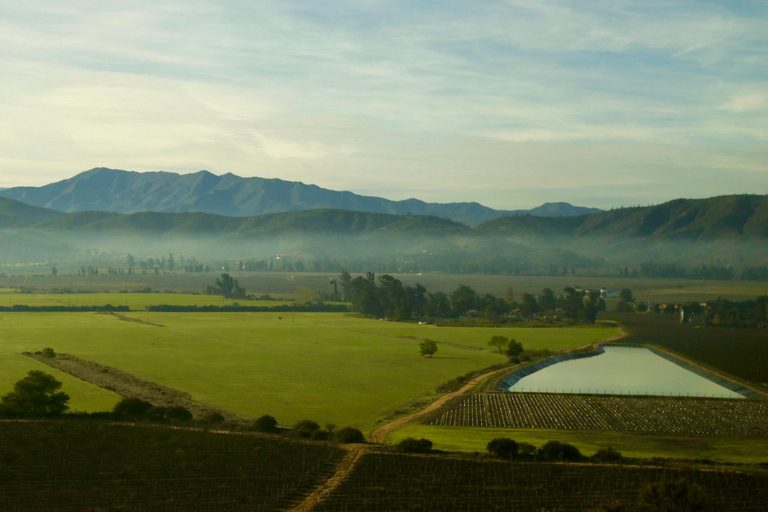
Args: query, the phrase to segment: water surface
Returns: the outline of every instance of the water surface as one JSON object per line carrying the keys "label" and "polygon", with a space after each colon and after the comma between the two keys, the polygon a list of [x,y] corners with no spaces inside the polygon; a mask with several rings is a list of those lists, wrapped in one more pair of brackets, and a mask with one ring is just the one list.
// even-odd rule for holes
{"label": "water surface", "polygon": [[739,398],[743,396],[684,368],[656,354],[647,348],[637,347],[604,346],[604,353],[591,357],[562,361],[524,377],[507,390],[517,392],[552,392],[606,394],[635,394]]}

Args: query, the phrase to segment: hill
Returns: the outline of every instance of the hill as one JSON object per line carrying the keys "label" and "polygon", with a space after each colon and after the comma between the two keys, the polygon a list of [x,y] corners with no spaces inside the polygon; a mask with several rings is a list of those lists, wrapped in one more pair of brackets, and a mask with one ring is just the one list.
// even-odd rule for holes
{"label": "hill", "polygon": [[61,212],[29,205],[19,201],[0,197],[0,229],[13,228],[22,228],[36,223],[54,218],[62,214]]}
{"label": "hill", "polygon": [[540,237],[563,236],[613,238],[629,238],[648,237],[656,239],[668,239],[702,241],[747,239],[758,240],[768,239],[768,196],[754,195],[731,195],[702,199],[679,199],[658,205],[645,207],[625,208],[572,217],[549,218],[523,215],[500,218],[483,223],[474,229],[475,233],[487,236],[536,236]]}
{"label": "hill", "polygon": [[243,178],[230,173],[218,176],[206,171],[182,175],[166,172],[133,172],[103,168],[95,168],[68,179],[40,187],[19,187],[0,190],[0,196],[25,202],[31,205],[69,212],[96,210],[121,213],[133,213],[146,211],[163,212],[202,212],[228,216],[250,216],[291,211],[322,209],[335,209],[401,215],[409,214],[437,216],[472,225],[501,216],[519,213],[531,213],[549,216],[583,214],[600,210],[573,206],[567,203],[548,203],[532,210],[500,211],[472,202],[440,204],[411,199],[395,201],[341,191],[335,191],[304,183],[254,177]]}

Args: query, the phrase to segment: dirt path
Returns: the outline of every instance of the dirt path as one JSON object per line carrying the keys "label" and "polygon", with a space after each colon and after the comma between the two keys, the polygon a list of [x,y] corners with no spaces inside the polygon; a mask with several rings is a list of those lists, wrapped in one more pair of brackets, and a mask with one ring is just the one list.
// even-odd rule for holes
{"label": "dirt path", "polygon": [[327,495],[340,485],[345,478],[349,475],[357,462],[364,455],[367,450],[366,445],[349,445],[344,448],[349,451],[338,467],[334,475],[318,487],[296,506],[288,510],[288,512],[308,512]]}
{"label": "dirt path", "polygon": [[425,408],[421,410],[388,423],[379,427],[372,432],[370,436],[370,442],[383,444],[388,436],[391,432],[400,428],[414,420],[424,416],[436,410],[452,399],[467,392],[480,382],[485,379],[498,372],[507,370],[505,369],[501,369],[491,371],[476,377],[470,381],[458,390],[444,395],[433,402]]}
{"label": "dirt path", "polygon": [[35,354],[26,354],[30,357],[42,363],[57,369],[84,381],[112,391],[125,398],[138,398],[149,402],[156,406],[181,406],[187,408],[196,419],[214,411],[223,415],[226,419],[233,420],[238,419],[236,415],[207,405],[194,400],[191,394],[171,387],[142,379],[116,368],[103,365],[68,354],[60,353],[56,357],[50,358]]}

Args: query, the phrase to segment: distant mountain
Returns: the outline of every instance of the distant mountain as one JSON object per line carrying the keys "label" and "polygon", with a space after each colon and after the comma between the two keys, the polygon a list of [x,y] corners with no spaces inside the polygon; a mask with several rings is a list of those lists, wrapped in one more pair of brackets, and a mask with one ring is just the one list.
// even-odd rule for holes
{"label": "distant mountain", "polygon": [[230,173],[218,176],[206,171],[183,175],[165,172],[133,172],[103,168],[95,168],[62,181],[39,187],[18,187],[0,190],[0,196],[18,200],[31,205],[67,212],[96,211],[131,213],[151,211],[158,212],[201,212],[240,217],[292,211],[323,209],[333,209],[401,215],[427,215],[450,219],[472,226],[501,216],[527,213],[546,216],[565,216],[591,213],[601,210],[573,206],[567,203],[548,203],[532,210],[500,211],[473,202],[440,204],[411,199],[400,201],[331,190],[312,185],[275,179],[243,178]]}
{"label": "distant mountain", "polygon": [[722,239],[768,239],[768,195],[731,195],[702,199],[679,199],[658,205],[645,207],[623,208],[586,215],[570,217],[541,217],[521,215],[495,219],[481,224],[474,229],[475,233],[490,236],[564,236],[612,238],[626,238],[649,237],[659,239],[693,240],[702,241]]}

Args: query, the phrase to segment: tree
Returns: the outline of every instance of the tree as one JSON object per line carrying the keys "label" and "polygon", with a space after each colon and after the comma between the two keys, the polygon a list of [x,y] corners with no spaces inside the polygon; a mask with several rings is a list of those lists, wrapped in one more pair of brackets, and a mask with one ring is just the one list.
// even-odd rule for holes
{"label": "tree", "polygon": [[466,285],[460,285],[450,296],[451,307],[452,313],[456,316],[461,315],[474,308],[477,300],[477,293],[470,287]]}
{"label": "tree", "polygon": [[562,462],[579,460],[581,457],[581,453],[575,446],[557,441],[552,440],[546,443],[538,452],[541,457],[546,460],[563,461]]}
{"label": "tree", "polygon": [[427,340],[419,344],[420,352],[421,356],[427,356],[432,357],[436,353],[438,349],[436,343],[430,340]]}
{"label": "tree", "polygon": [[544,288],[542,291],[542,295],[538,296],[537,302],[539,309],[542,311],[554,310],[556,307],[556,298],[552,289],[548,288]]}
{"label": "tree", "polygon": [[507,345],[509,341],[507,337],[503,336],[497,336],[492,336],[488,344],[489,345],[497,348],[497,349],[500,354],[503,353],[503,348]]}
{"label": "tree", "polygon": [[245,288],[240,287],[238,281],[234,279],[227,273],[221,273],[221,279],[217,278],[215,282],[216,286],[224,296],[226,298],[233,298],[237,299],[241,298],[245,298]]}
{"label": "tree", "polygon": [[514,357],[518,355],[524,351],[522,344],[514,339],[511,339],[507,346],[506,354],[510,357]]}
{"label": "tree", "polygon": [[427,439],[417,439],[409,437],[400,441],[396,447],[398,451],[408,453],[430,453],[432,449],[432,442]]}
{"label": "tree", "polygon": [[137,398],[125,398],[116,404],[113,410],[115,416],[120,419],[138,419],[143,417],[149,410],[153,408],[152,404]]}
{"label": "tree", "polygon": [[268,433],[273,433],[277,431],[277,420],[273,417],[269,415],[263,415],[255,421],[254,426],[255,430]]}
{"label": "tree", "polygon": [[364,443],[366,442],[365,438],[363,434],[359,429],[351,427],[345,427],[338,431],[335,436],[338,442],[346,444],[357,443]]}
{"label": "tree", "polygon": [[15,383],[13,391],[0,398],[0,415],[14,417],[45,417],[61,415],[69,409],[67,402],[71,399],[66,393],[57,391],[62,387],[62,383],[50,375],[38,370],[32,370],[22,379]]}
{"label": "tree", "polygon": [[619,298],[621,302],[631,303],[635,301],[635,299],[632,292],[629,288],[623,288],[619,294]]}
{"label": "tree", "polygon": [[494,456],[507,459],[514,457],[517,453],[518,448],[517,444],[514,440],[507,438],[495,438],[487,444],[487,452]]}
{"label": "tree", "polygon": [[56,266],[52,266],[51,269],[51,275],[54,277],[56,277],[58,273],[57,267]]}

